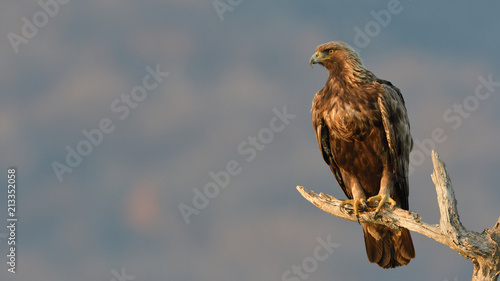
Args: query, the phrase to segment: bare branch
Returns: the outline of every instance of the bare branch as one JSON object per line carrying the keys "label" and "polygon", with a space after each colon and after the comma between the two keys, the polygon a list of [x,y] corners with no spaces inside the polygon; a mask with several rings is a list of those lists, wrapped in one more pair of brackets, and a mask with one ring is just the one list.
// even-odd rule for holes
{"label": "bare branch", "polygon": [[[434,170],[431,176],[436,188],[441,217],[439,225],[422,222],[421,217],[416,213],[396,207],[394,210],[381,212],[375,218],[375,208],[360,212],[359,222],[381,224],[393,228],[405,228],[431,238],[438,242],[448,246],[473,262],[474,266],[473,280],[496,280],[500,272],[500,217],[492,229],[486,229],[481,233],[468,230],[461,224],[457,209],[457,205],[451,181],[444,163],[439,158],[438,154],[433,151],[432,156]],[[297,190],[310,202],[325,212],[350,221],[358,221],[350,206],[340,209],[341,200],[337,199],[330,195],[321,193],[319,195],[312,191],[307,190],[301,186],[297,186]]]}
{"label": "bare branch", "polygon": [[448,175],[444,164],[436,153],[432,153],[432,158],[434,169],[431,177],[436,187],[437,198],[440,210],[441,217],[440,218],[440,227],[442,228],[442,232],[453,239],[454,243],[458,243],[458,235],[465,230],[460,221],[457,208],[457,204],[452,186],[451,180]]}

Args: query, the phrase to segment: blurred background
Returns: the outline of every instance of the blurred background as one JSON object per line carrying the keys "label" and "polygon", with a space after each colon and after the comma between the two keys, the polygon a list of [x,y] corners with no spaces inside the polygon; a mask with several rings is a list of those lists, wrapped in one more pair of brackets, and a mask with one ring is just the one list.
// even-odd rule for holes
{"label": "blurred background", "polygon": [[[7,168],[17,168],[17,274],[7,272],[7,227],[0,229],[0,280],[10,280],[316,280],[470,280],[473,264],[444,245],[413,232],[417,258],[403,268],[384,270],[367,261],[361,226],[326,214],[302,198],[294,187],[299,186],[345,198],[319,151],[311,123],[310,108],[313,95],[323,87],[328,73],[321,67],[310,68],[308,61],[318,44],[339,39],[358,49],[367,68],[400,88],[405,98],[415,143],[410,180],[410,209],[420,214],[427,223],[439,223],[437,197],[430,176],[432,168],[430,149],[435,148],[446,163],[454,185],[463,226],[479,232],[494,225],[500,214],[499,198],[500,132],[500,35],[499,3],[474,3],[403,1],[369,1],[365,3],[329,1],[168,0],[116,1],[21,0],[0,2],[0,164],[4,191],[0,193],[0,218],[7,226]],[[315,249],[328,239],[337,246],[325,261],[313,259]]]}

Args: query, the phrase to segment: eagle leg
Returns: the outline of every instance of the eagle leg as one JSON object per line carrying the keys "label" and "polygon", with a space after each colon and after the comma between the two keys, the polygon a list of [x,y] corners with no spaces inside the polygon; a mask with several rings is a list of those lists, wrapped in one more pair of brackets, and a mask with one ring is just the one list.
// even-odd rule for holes
{"label": "eagle leg", "polygon": [[375,216],[377,216],[382,208],[385,204],[385,203],[389,203],[391,209],[398,203],[394,200],[388,195],[384,194],[385,195],[378,194],[378,195],[368,198],[368,204],[372,204],[378,201],[379,201],[378,205],[375,211]]}
{"label": "eagle leg", "polygon": [[[396,201],[392,199],[390,195],[393,194],[394,184],[394,177],[388,164],[389,163],[384,163],[384,167],[382,176],[380,184],[380,189],[377,195],[368,198],[368,204],[372,204],[379,201],[378,205],[375,211],[375,217],[377,216],[386,203],[390,203],[391,210],[397,203]],[[388,162],[388,157],[384,159]]]}
{"label": "eagle leg", "polygon": [[351,178],[351,182],[350,184],[351,188],[350,192],[352,196],[352,199],[346,200],[341,202],[340,206],[341,210],[345,205],[352,205],[354,210],[354,213],[356,216],[359,224],[359,213],[360,207],[361,205],[361,209],[365,209],[368,207],[366,203],[366,197],[362,187],[356,178]]}

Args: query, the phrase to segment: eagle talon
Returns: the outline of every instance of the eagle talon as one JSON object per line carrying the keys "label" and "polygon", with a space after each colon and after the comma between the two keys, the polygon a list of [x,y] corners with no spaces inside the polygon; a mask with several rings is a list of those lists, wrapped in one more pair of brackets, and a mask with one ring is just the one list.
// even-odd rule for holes
{"label": "eagle talon", "polygon": [[375,216],[377,216],[382,208],[385,204],[385,203],[389,203],[390,205],[390,209],[393,209],[397,202],[387,195],[377,195],[369,198],[368,199],[368,204],[372,204],[378,201],[380,201],[379,202],[375,211]]}
{"label": "eagle talon", "polygon": [[345,205],[352,205],[353,207],[354,213],[356,216],[358,220],[358,224],[359,222],[359,215],[360,205],[362,210],[367,208],[368,207],[365,200],[361,199],[350,199],[341,202],[340,207],[342,210]]}

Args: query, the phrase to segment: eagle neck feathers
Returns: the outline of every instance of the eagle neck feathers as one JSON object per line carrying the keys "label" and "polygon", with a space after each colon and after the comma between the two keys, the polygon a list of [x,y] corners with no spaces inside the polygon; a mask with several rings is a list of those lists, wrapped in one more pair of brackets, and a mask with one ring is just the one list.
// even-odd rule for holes
{"label": "eagle neck feathers", "polygon": [[360,59],[355,57],[351,57],[343,62],[335,65],[328,69],[329,73],[327,84],[338,87],[347,88],[359,87],[360,85],[372,82],[376,80],[375,75],[365,68]]}

